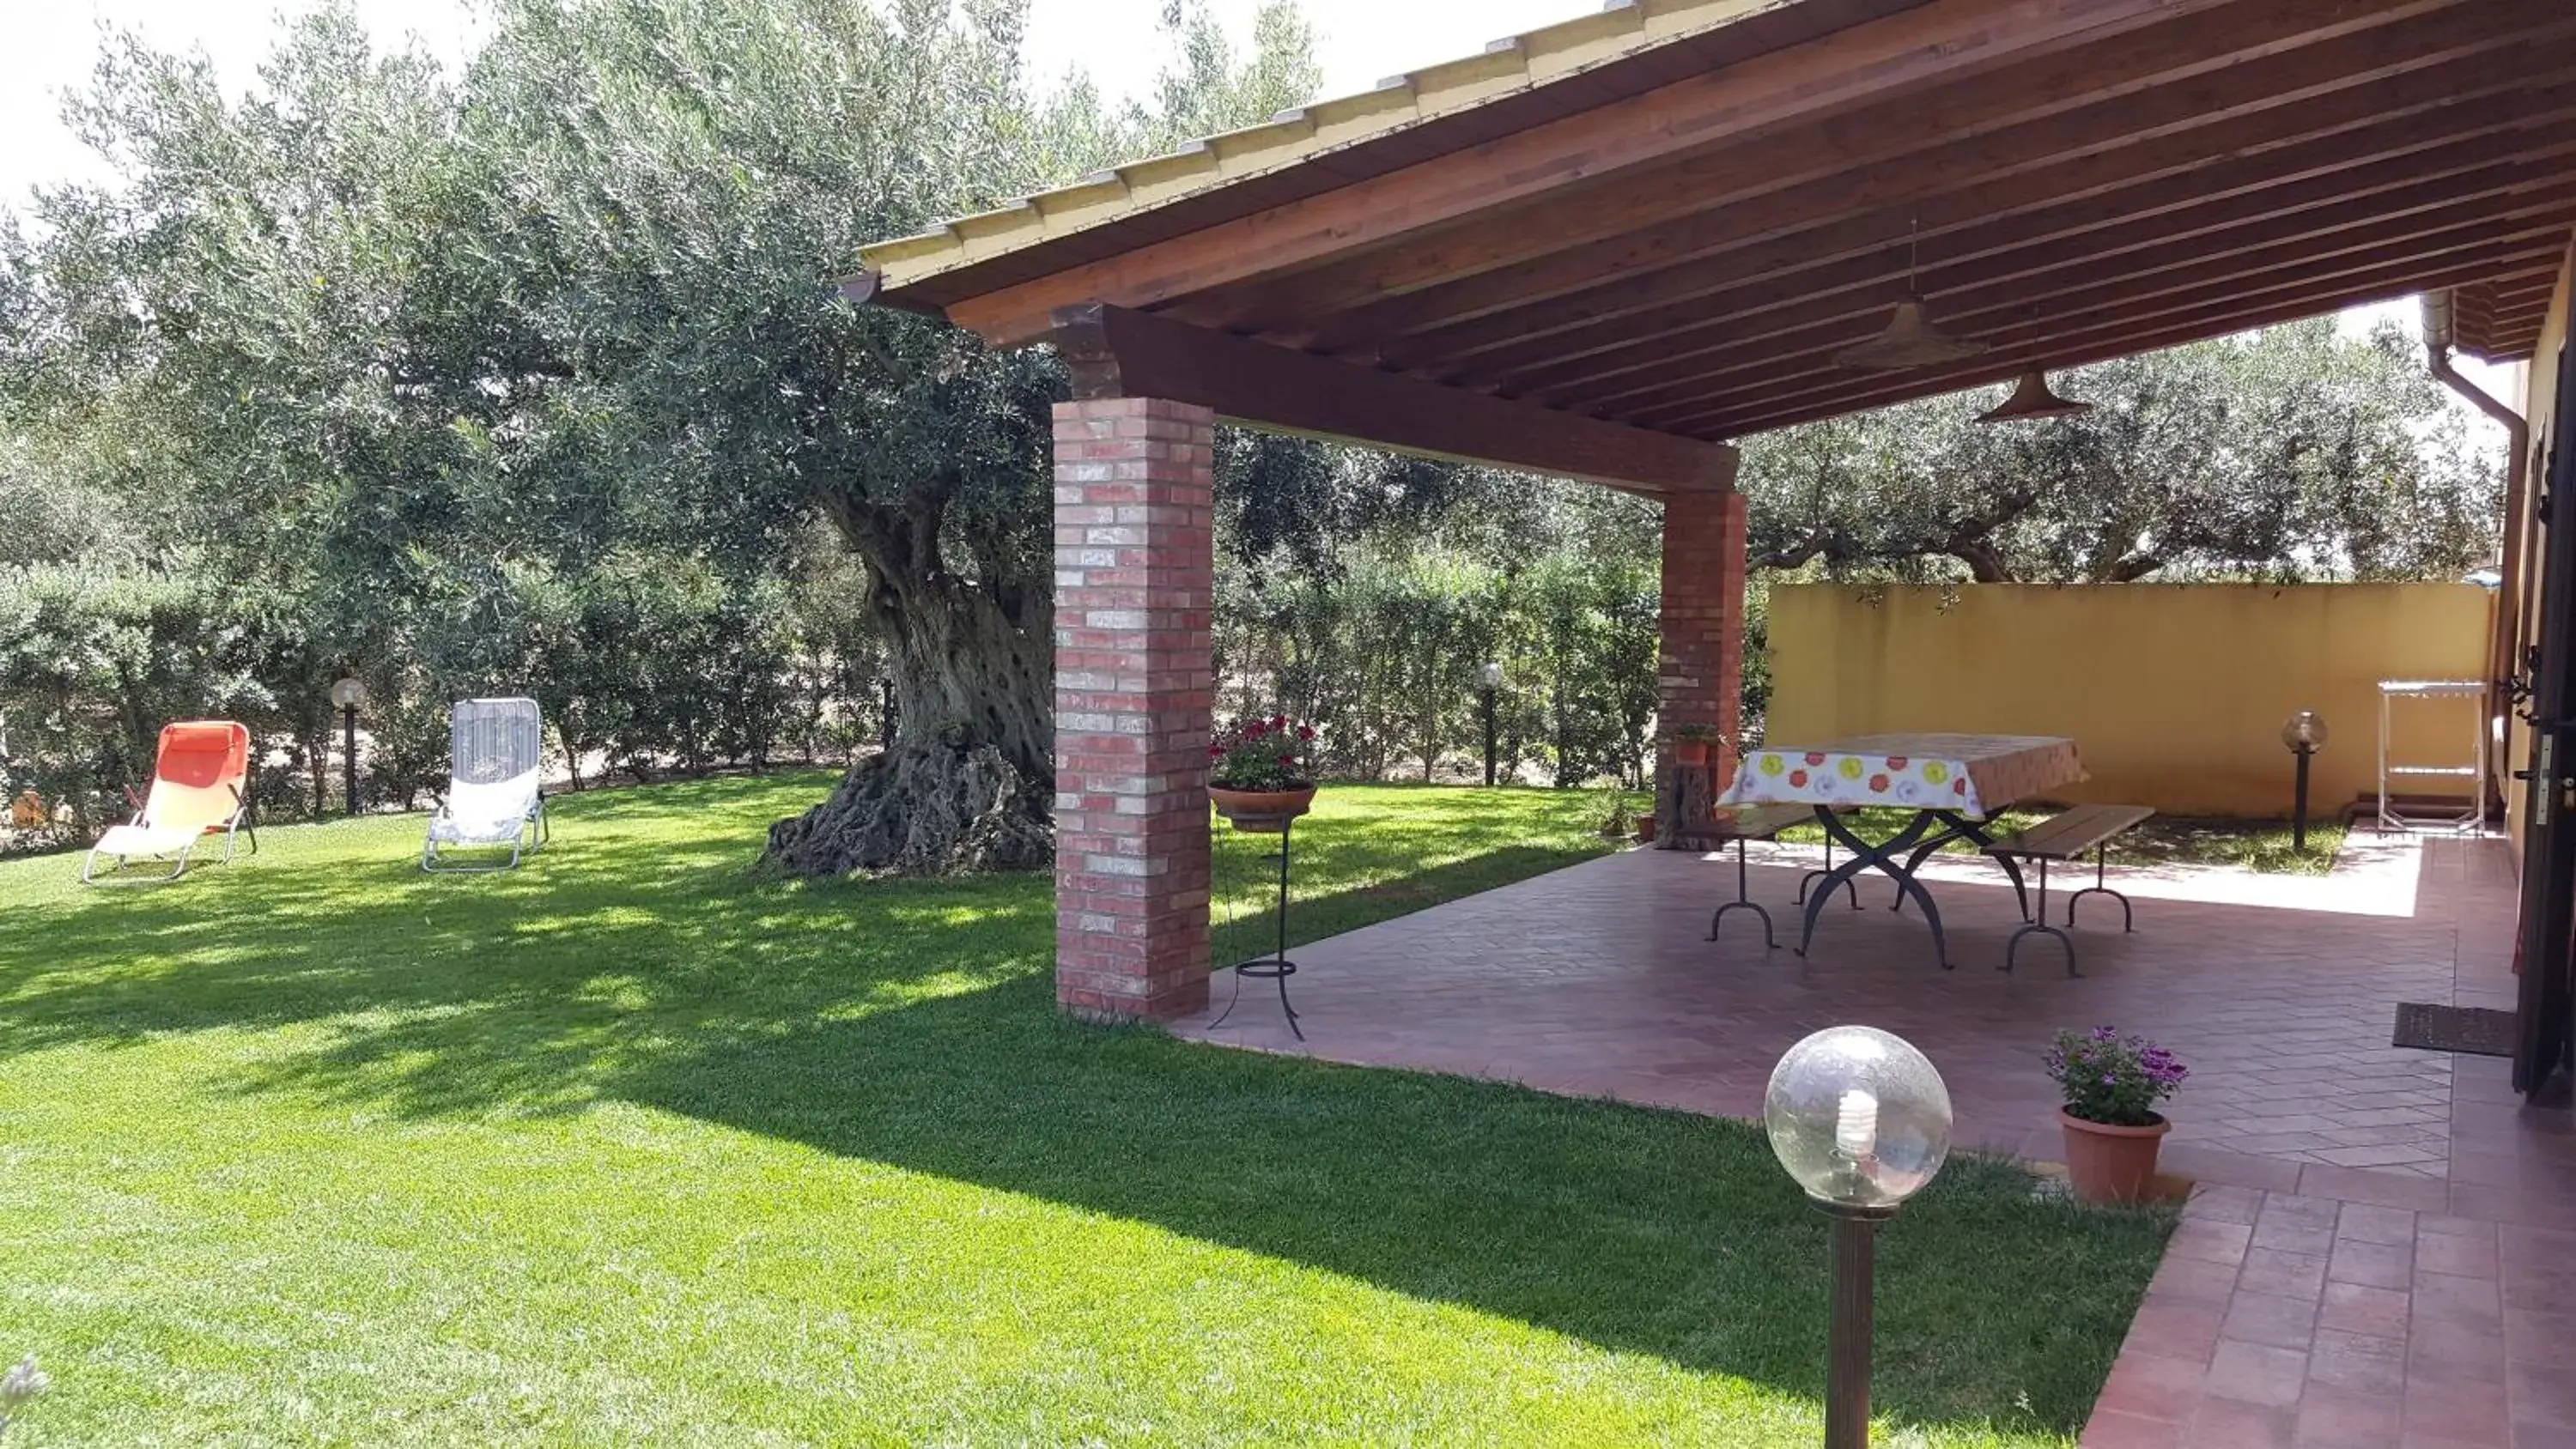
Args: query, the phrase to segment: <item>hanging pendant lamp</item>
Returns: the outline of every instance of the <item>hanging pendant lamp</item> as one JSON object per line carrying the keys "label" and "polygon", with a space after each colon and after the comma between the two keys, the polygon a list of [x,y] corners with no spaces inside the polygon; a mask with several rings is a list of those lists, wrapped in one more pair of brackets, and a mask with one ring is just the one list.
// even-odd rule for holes
{"label": "hanging pendant lamp", "polygon": [[2067,399],[2054,394],[2043,370],[2032,369],[2022,374],[2011,396],[2002,404],[1980,416],[1978,422],[1989,423],[2074,416],[2090,411],[2094,405],[2088,402]]}
{"label": "hanging pendant lamp", "polygon": [[1909,239],[1908,286],[1888,325],[1878,336],[1838,353],[1834,361],[1843,366],[1883,370],[1908,369],[1958,361],[1985,353],[1990,348],[1986,343],[1942,333],[1931,321],[1924,301],[1915,287],[1919,269],[1919,215],[1914,224],[1916,234]]}

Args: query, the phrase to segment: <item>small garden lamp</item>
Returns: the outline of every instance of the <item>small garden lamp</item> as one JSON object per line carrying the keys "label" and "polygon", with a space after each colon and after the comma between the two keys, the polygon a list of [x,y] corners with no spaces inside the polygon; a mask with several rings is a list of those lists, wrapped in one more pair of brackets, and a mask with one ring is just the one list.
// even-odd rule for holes
{"label": "small garden lamp", "polygon": [[1825,1434],[1826,1449],[1864,1449],[1868,1442],[1875,1232],[1903,1203],[1936,1175],[1946,1158],[1952,1123],[1951,1102],[1940,1076],[1922,1052],[1895,1035],[1868,1026],[1841,1026],[1814,1033],[1795,1044],[1776,1065],[1766,1092],[1765,1124],[1775,1156],[1832,1222],[1832,1303]]}
{"label": "small garden lamp", "polygon": [[1490,788],[1497,783],[1497,703],[1499,690],[1503,681],[1503,666],[1498,662],[1488,662],[1482,665],[1479,675],[1484,751],[1484,784]]}
{"label": "small garden lamp", "polygon": [[330,700],[341,712],[344,735],[344,781],[347,813],[353,817],[360,812],[356,736],[358,711],[366,699],[367,691],[362,681],[353,676],[344,676],[330,687]]}
{"label": "small garden lamp", "polygon": [[2295,755],[2294,814],[2294,851],[2304,852],[2308,807],[2311,757],[2328,742],[2329,730],[2323,718],[2313,710],[2302,709],[2290,715],[2281,730],[2282,743]]}

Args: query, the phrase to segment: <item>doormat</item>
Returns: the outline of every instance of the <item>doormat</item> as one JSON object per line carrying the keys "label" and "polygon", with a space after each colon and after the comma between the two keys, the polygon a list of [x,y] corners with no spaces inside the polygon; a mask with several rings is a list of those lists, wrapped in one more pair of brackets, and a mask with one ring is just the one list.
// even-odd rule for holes
{"label": "doormat", "polygon": [[2500,1057],[2514,1057],[2519,1037],[2516,1012],[2505,1010],[2403,1002],[2397,1006],[2393,1046]]}

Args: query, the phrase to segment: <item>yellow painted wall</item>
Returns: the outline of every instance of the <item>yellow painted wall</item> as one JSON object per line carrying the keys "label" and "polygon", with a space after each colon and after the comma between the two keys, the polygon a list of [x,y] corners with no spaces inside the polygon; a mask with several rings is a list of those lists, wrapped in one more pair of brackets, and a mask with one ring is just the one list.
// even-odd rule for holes
{"label": "yellow painted wall", "polygon": [[[2084,586],[2006,585],[1867,589],[1827,585],[1776,586],[1769,597],[1773,682],[1767,737],[1775,747],[1887,731],[2053,734],[2074,737],[2092,778],[2071,799],[2151,805],[2164,813],[2281,818],[2289,813],[2291,758],[2277,738],[2285,717],[2303,707],[2321,711],[2333,737],[2315,761],[2314,808],[2329,810],[2375,789],[2380,678],[2481,678],[2493,596],[2473,584],[2251,586],[2135,584]],[[2473,701],[2401,704],[2394,751],[2402,763],[2465,764],[2478,724]]]}
{"label": "yellow painted wall", "polygon": [[[2576,249],[2571,249],[2558,281],[2548,320],[2531,365],[2525,369],[2526,391],[2521,403],[2534,449],[2523,526],[2530,529],[2524,557],[2524,593],[2530,604],[2529,616],[2536,621],[2540,587],[2539,562],[2546,550],[2545,529],[2536,522],[2536,506],[2547,472],[2549,449],[2563,427],[2576,426],[2576,419],[2555,418],[2559,359],[2568,335],[2571,307],[2576,307]],[[2527,728],[2517,715],[2508,721],[2508,753],[2512,768],[2523,768],[2530,748]],[[2512,843],[2519,852],[2524,801],[2519,785],[2505,790]]]}

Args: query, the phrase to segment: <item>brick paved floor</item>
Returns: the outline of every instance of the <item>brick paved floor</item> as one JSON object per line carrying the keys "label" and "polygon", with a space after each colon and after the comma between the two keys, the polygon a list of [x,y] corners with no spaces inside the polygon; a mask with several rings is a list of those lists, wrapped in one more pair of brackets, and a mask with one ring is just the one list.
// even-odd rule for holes
{"label": "brick paved floor", "polygon": [[1770,1064],[1803,1033],[1851,1020],[1896,1030],[1930,1054],[1952,1091],[1963,1145],[2051,1161],[2058,1153],[2052,1098],[2037,1061],[2056,1027],[2107,1023],[2161,1038],[2195,1067],[2174,1105],[2166,1167],[2200,1183],[2083,1440],[2087,1446],[2317,1446],[2336,1449],[2576,1446],[2576,1130],[2566,1112],[2521,1107],[2504,1061],[2391,1048],[2392,1008],[2402,999],[2510,1006],[2513,877],[2502,843],[2439,841],[2349,862],[2326,881],[2180,871],[2130,876],[2140,930],[2123,937],[2108,906],[2077,934],[2084,977],[2067,977],[2047,941],[2026,944],[2017,974],[1996,970],[2018,914],[2000,876],[1976,860],[1937,862],[1931,872],[1958,970],[1936,970],[1923,923],[1889,913],[1884,881],[1825,912],[1811,959],[1795,955],[1794,891],[1805,853],[1773,848],[1752,871],[1752,898],[1771,907],[1784,939],[1771,951],[1746,913],[1730,914],[1722,943],[1707,943],[1708,911],[1733,893],[1733,868],[1672,851],[1624,853],[1299,949],[1293,989],[1308,1040],[1296,1043],[1265,983],[1250,983],[1230,1020],[1180,1022],[1184,1036],[1342,1061],[1496,1077],[1546,1089],[1731,1115],[1756,1116]]}

